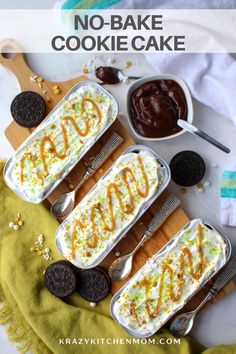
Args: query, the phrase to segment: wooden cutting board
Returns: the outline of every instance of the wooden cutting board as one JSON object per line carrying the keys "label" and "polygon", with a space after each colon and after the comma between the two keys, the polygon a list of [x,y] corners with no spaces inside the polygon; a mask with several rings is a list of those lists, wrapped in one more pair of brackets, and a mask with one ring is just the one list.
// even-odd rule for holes
{"label": "wooden cutting board", "polygon": [[[11,56],[0,54],[0,63],[4,66],[12,71],[18,80],[22,91],[29,90],[36,91],[47,100],[47,113],[49,113],[52,109],[74,85],[80,81],[88,79],[84,76],[80,76],[71,80],[60,82],[51,82],[47,80],[37,79],[38,75],[36,74],[28,67],[21,49],[18,43],[12,40],[0,41],[0,51],[5,46],[9,46],[15,48],[21,52]],[[99,151],[102,145],[114,130],[124,138],[124,143],[116,150],[97,173],[86,182],[77,194],[77,203],[82,199],[122,152],[128,147],[135,144],[119,120],[117,120],[112,126],[96,144],[81,162],[75,167],[66,180],[64,180],[48,198],[50,203],[56,199],[59,195],[69,191],[69,184],[76,185],[82,177],[85,170],[84,164],[88,159]],[[146,261],[146,260],[163,247],[175,234],[179,230],[189,221],[188,217],[180,206],[167,220],[152,238],[137,253],[134,258],[134,262],[131,277]],[[160,205],[164,202],[168,195],[168,191],[165,191],[136,224],[128,234],[102,262],[101,266],[107,269],[111,263],[115,258],[115,252],[119,250],[122,256],[134,248],[141,236],[149,220]],[[31,133],[32,129],[22,128],[13,121],[7,128],[5,132],[6,137],[15,150],[17,149]],[[185,309],[192,309],[202,300],[206,293],[209,286],[207,285],[186,305]],[[235,289],[235,284],[231,281],[213,301],[213,302],[229,293]],[[113,282],[112,287],[112,292],[115,293],[128,279],[124,281]],[[58,86],[60,90],[60,94],[55,94],[54,86]]]}

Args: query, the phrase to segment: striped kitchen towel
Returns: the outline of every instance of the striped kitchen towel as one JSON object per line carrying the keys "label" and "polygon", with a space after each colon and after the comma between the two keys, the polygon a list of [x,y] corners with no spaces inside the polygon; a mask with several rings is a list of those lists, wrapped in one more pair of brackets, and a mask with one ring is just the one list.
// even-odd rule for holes
{"label": "striped kitchen towel", "polygon": [[229,169],[224,171],[222,177],[220,184],[221,208],[221,220],[223,225],[233,226],[236,227],[236,164],[235,164]]}

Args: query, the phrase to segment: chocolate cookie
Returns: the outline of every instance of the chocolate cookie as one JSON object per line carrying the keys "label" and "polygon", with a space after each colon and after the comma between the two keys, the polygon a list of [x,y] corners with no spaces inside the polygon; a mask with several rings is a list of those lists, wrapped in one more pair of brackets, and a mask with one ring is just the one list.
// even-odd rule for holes
{"label": "chocolate cookie", "polygon": [[44,118],[46,110],[46,105],[44,100],[38,93],[30,91],[24,91],[16,96],[13,100],[11,104],[10,110],[14,120],[21,126],[29,128],[38,126]]}
{"label": "chocolate cookie", "polygon": [[191,186],[197,184],[204,177],[205,171],[205,163],[203,159],[196,152],[190,151],[182,151],[174,156],[170,162],[171,176],[174,182],[182,186]]}
{"label": "chocolate cookie", "polygon": [[98,302],[100,301],[109,295],[111,288],[111,282],[109,277],[107,273],[103,269],[96,267],[97,268],[82,270],[77,276],[77,290],[81,297],[90,302]]}
{"label": "chocolate cookie", "polygon": [[45,283],[49,291],[54,295],[60,298],[63,298],[72,294],[76,288],[76,277],[74,269],[73,271],[73,266],[67,261],[59,261],[52,264],[46,269],[45,276]]}

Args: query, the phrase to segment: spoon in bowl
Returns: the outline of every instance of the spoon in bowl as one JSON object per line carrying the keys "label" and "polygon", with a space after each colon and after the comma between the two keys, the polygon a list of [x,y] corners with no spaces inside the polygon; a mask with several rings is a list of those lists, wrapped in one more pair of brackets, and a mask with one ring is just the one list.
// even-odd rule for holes
{"label": "spoon in bowl", "polygon": [[226,153],[230,153],[230,149],[225,146],[212,137],[207,134],[201,130],[185,120],[179,119],[177,122],[177,123],[180,127],[193,134],[198,136],[219,149],[225,152]]}

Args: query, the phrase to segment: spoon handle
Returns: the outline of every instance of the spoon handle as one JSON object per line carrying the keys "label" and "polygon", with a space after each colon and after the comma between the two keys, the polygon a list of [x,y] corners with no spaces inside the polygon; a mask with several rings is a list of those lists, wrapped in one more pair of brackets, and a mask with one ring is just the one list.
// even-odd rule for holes
{"label": "spoon handle", "polygon": [[88,170],[92,173],[96,171],[107,159],[117,148],[124,140],[120,135],[115,132],[113,132],[113,133],[106,143],[102,148],[98,154],[93,159],[88,167]]}
{"label": "spoon handle", "polygon": [[132,76],[128,75],[127,78],[133,80],[137,80],[143,78],[140,76]]}
{"label": "spoon handle", "polygon": [[192,124],[187,121],[180,119],[178,119],[177,124],[182,128],[189,132],[198,136],[209,143],[226,153],[230,153],[230,149],[225,146],[215,139]]}
{"label": "spoon handle", "polygon": [[75,188],[73,192],[75,195],[77,192],[83,184],[91,175],[91,174],[87,169],[84,175]]}
{"label": "spoon handle", "polygon": [[219,293],[219,292],[232,278],[236,273],[236,252],[227,263],[219,274],[214,282],[212,287],[206,297],[200,304],[193,312],[196,313],[201,309],[206,302],[210,300]]}
{"label": "spoon handle", "polygon": [[230,259],[224,267],[217,278],[216,279],[212,287],[217,294],[232,278],[236,273],[236,253],[234,253],[231,257]]}
{"label": "spoon handle", "polygon": [[124,140],[123,139],[122,137],[115,132],[114,132],[103,147],[102,148],[87,167],[86,171],[83,177],[78,184],[74,190],[74,194],[77,194],[76,193],[86,180],[93,175],[96,171],[108,158]]}
{"label": "spoon handle", "polygon": [[209,301],[218,294],[218,293],[231,279],[235,274],[236,272],[236,254],[234,254],[229,261],[224,267],[223,269],[218,276],[213,284],[212,288],[209,291],[209,292],[205,298],[198,306],[193,312],[196,313],[205,305],[205,303]]}
{"label": "spoon handle", "polygon": [[147,228],[147,232],[151,235],[148,236],[151,237],[164,222],[175,210],[176,208],[180,206],[181,202],[177,197],[171,194],[166,200],[165,202],[160,209],[156,212],[154,216],[151,220]]}
{"label": "spoon handle", "polygon": [[153,218],[151,220],[140,241],[137,246],[136,246],[132,252],[132,254],[135,254],[140,247],[143,246],[146,241],[150,239],[153,235],[160,227],[171,214],[180,206],[181,202],[177,197],[171,194],[167,199],[160,209],[155,213]]}
{"label": "spoon handle", "polygon": [[210,291],[198,306],[197,306],[195,310],[192,311],[193,314],[196,315],[204,305],[214,297],[214,296]]}
{"label": "spoon handle", "polygon": [[196,135],[197,135],[203,139],[210,143],[219,149],[226,153],[230,153],[230,149],[225,146],[221,143],[217,141],[217,140],[210,136],[206,133],[199,129],[198,130],[196,133]]}
{"label": "spoon handle", "polygon": [[[236,273],[236,253],[234,253],[230,260],[229,260],[220,273],[217,277],[208,293],[201,303],[199,304],[195,310],[188,312],[185,313],[179,316],[186,316],[191,315],[193,320],[195,316],[204,305],[218,294],[221,289],[229,282]],[[192,327],[193,323],[192,321],[192,324],[188,331],[181,330],[178,319],[178,315],[172,322],[170,326],[170,329],[173,334],[177,333],[179,337],[182,337],[188,334]]]}

